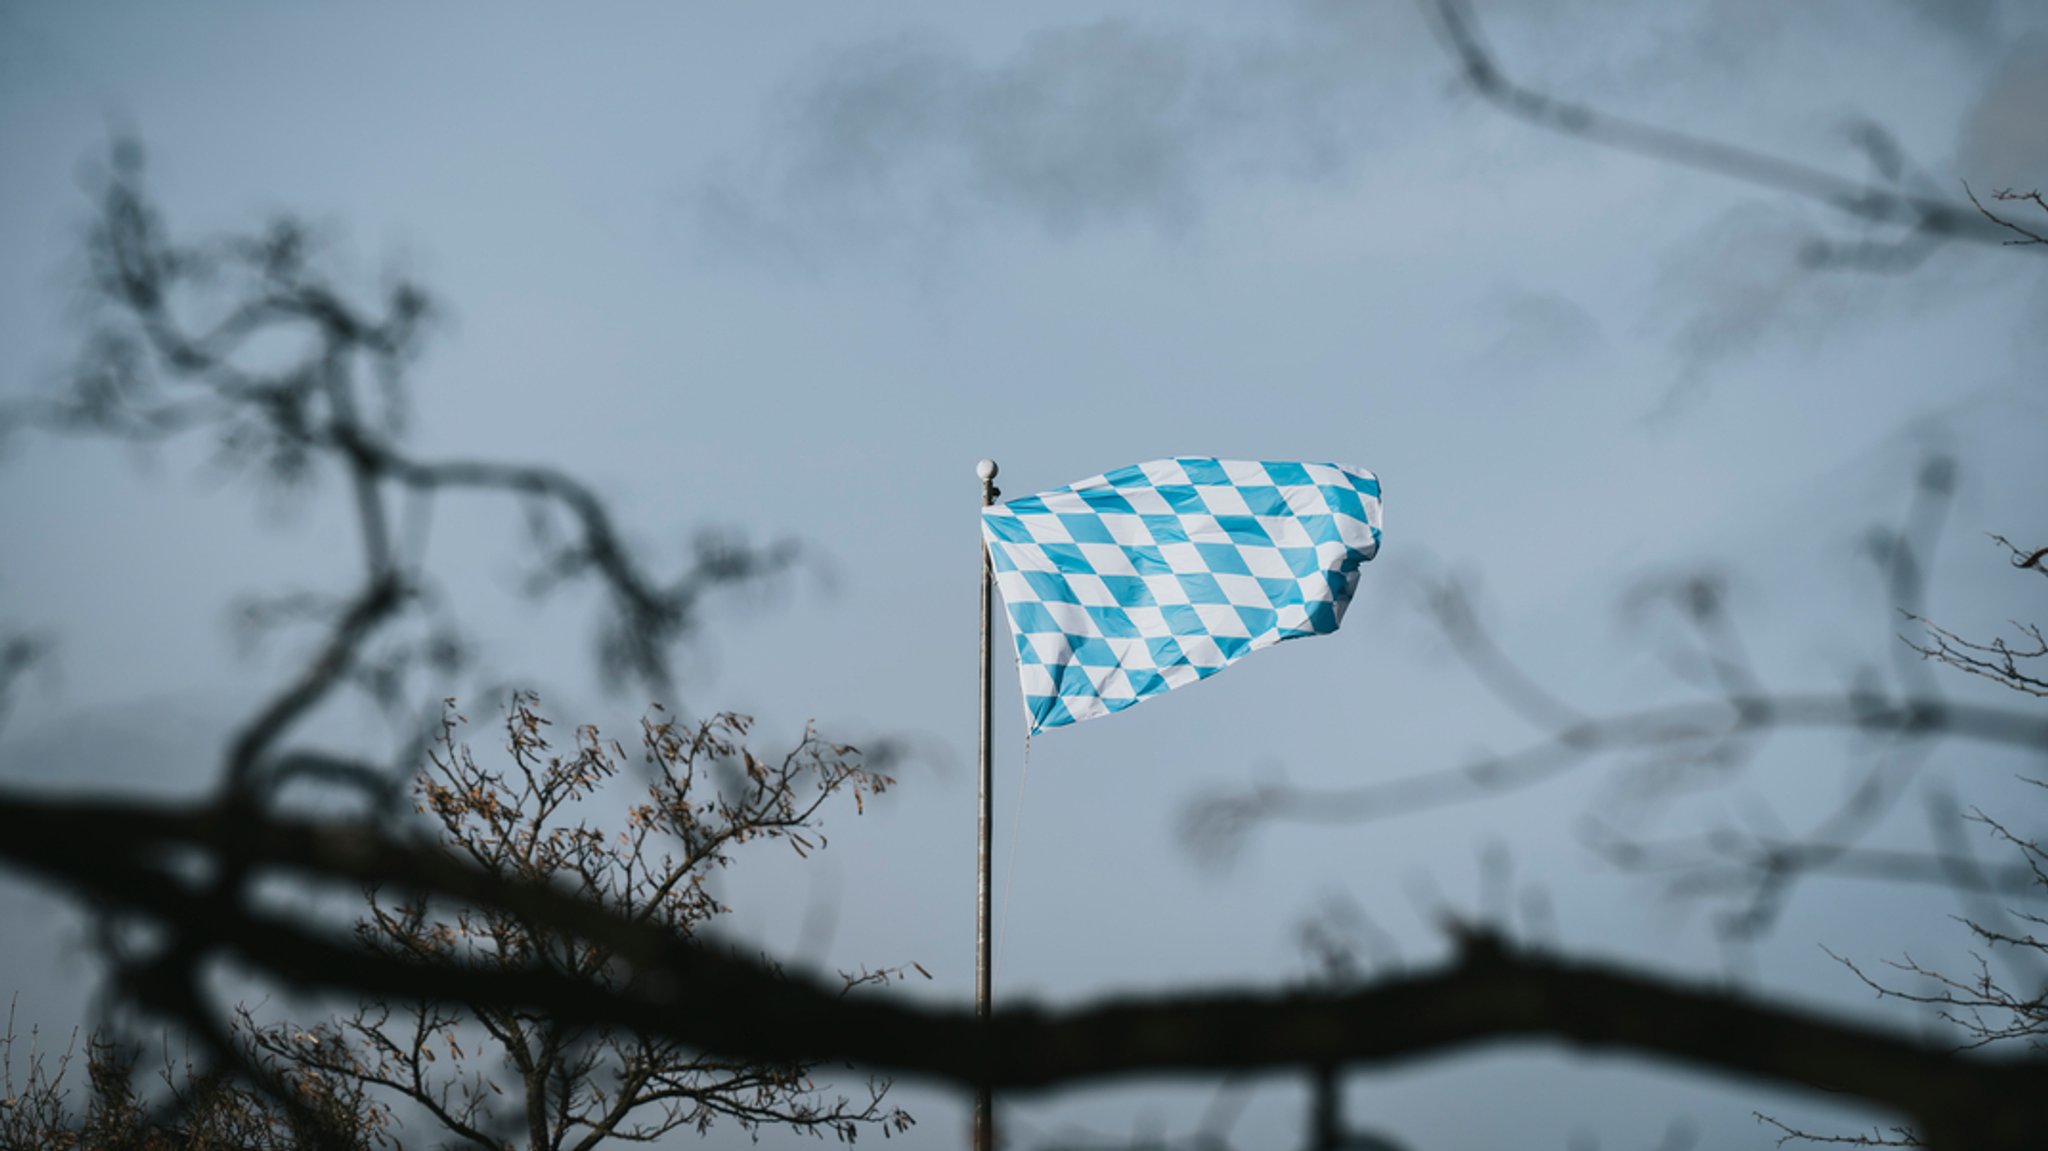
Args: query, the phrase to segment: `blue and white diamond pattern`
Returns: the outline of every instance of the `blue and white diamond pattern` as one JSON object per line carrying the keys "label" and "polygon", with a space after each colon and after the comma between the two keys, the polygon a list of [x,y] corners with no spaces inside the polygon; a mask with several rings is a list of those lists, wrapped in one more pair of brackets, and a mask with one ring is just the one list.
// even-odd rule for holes
{"label": "blue and white diamond pattern", "polygon": [[1284,640],[1336,631],[1357,584],[1359,566],[1377,553],[1381,535],[1380,485],[1373,473],[1340,464],[1176,458],[1123,467],[1060,489],[989,506],[983,512],[983,532],[1016,639],[1027,715],[1033,732],[1119,711],[1142,699],[1206,677],[1253,651]]}

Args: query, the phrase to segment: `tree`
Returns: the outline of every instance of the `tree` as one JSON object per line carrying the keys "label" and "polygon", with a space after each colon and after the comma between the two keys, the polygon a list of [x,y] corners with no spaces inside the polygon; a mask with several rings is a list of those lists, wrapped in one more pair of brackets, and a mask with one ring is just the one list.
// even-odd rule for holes
{"label": "tree", "polygon": [[[68,1106],[69,1048],[50,1061],[31,1041],[21,1082],[14,1081],[12,1026],[0,1041],[0,1148],[269,1151],[399,1144],[385,1096],[418,1107],[463,1143],[496,1151],[516,1142],[499,1133],[523,1129],[525,1147],[586,1151],[608,1141],[649,1142],[679,1127],[706,1133],[721,1116],[749,1130],[772,1124],[853,1139],[865,1127],[901,1132],[914,1122],[905,1110],[884,1105],[888,1083],[871,1079],[864,1103],[824,1099],[803,1061],[756,1063],[714,1058],[623,1028],[569,1026],[545,1014],[487,1002],[366,1003],[345,1019],[313,1024],[261,1020],[245,1006],[235,1010],[235,1050],[297,1105],[297,1111],[218,1068],[203,1070],[165,1055],[154,1104],[132,1086],[136,1052],[96,1034],[85,1045],[88,1092],[83,1109]],[[414,790],[419,810],[438,823],[445,848],[490,875],[543,887],[569,880],[578,896],[623,918],[689,938],[727,911],[706,885],[747,842],[786,842],[802,855],[826,846],[815,817],[830,798],[844,791],[857,805],[892,782],[859,766],[855,750],[808,735],[779,762],[763,762],[740,746],[750,722],[727,713],[685,728],[668,718],[643,723],[641,766],[591,728],[579,729],[573,754],[554,755],[533,696],[514,695],[505,722],[511,769],[486,770],[456,735],[462,719],[451,710]],[[458,962],[509,971],[537,966],[609,990],[633,974],[613,950],[552,931],[548,923],[493,909],[439,908],[418,897],[389,903],[373,888],[356,938],[375,955],[423,963]],[[616,836],[574,815],[624,772],[650,780]],[[844,974],[842,994],[901,977],[896,969]],[[495,1081],[509,1071],[516,1080],[509,1093]]]}
{"label": "tree", "polygon": [[[689,940],[727,911],[707,885],[750,842],[785,842],[802,855],[826,845],[814,818],[827,801],[842,791],[858,805],[892,781],[860,766],[853,749],[808,735],[778,762],[763,762],[741,746],[749,721],[726,713],[687,727],[667,717],[644,721],[640,737],[644,798],[627,809],[622,830],[612,834],[577,813],[632,766],[623,747],[581,727],[567,755],[552,750],[534,696],[514,695],[505,722],[510,768],[487,770],[455,736],[460,718],[451,711],[413,793],[451,854],[488,877],[516,884],[563,887],[608,914]],[[865,1125],[899,1131],[913,1123],[907,1112],[884,1104],[887,1082],[871,1081],[865,1101],[825,1100],[804,1061],[738,1061],[693,1051],[677,1041],[613,1026],[579,1025],[537,1009],[484,1001],[369,1002],[344,1020],[307,1027],[290,1021],[263,1025],[243,1010],[239,1027],[265,1069],[282,1080],[306,1077],[387,1091],[417,1106],[462,1143],[492,1151],[514,1144],[503,1132],[519,1131],[529,1151],[588,1151],[607,1141],[649,1142],[677,1128],[705,1132],[721,1117],[750,1130],[765,1124],[828,1133],[850,1142]],[[445,907],[415,891],[389,895],[374,889],[356,936],[372,953],[400,961],[502,971],[544,970],[612,994],[635,976],[615,947],[559,931],[545,919],[493,907]],[[899,970],[846,974],[843,991],[886,982]],[[496,1080],[507,1073],[515,1080],[509,1094]]]}
{"label": "tree", "polygon": [[[609,681],[673,700],[670,652],[711,590],[772,576],[795,560],[792,548],[705,536],[687,570],[666,581],[647,573],[592,490],[556,469],[407,455],[405,375],[436,312],[425,292],[400,280],[372,308],[352,304],[323,272],[309,227],[284,217],[258,233],[187,244],[171,239],[144,188],[140,147],[116,144],[87,246],[95,322],[76,374],[59,394],[0,408],[0,434],[23,428],[151,444],[182,435],[212,436],[217,462],[283,501],[337,472],[352,496],[364,574],[349,595],[294,594],[246,601],[240,623],[257,639],[286,626],[323,625],[328,634],[299,673],[258,707],[228,747],[216,810],[226,819],[260,823],[299,793],[355,804],[375,818],[397,822],[409,790],[438,828],[443,849],[497,881],[546,888],[574,875],[579,898],[630,923],[685,939],[725,910],[706,885],[744,843],[779,839],[805,852],[823,844],[815,817],[835,794],[860,802],[889,784],[851,748],[808,734],[779,762],[763,762],[740,744],[750,721],[727,713],[689,725],[663,714],[640,734],[649,788],[618,837],[572,814],[628,763],[623,748],[581,728],[573,755],[552,755],[532,695],[514,695],[507,723],[511,768],[486,770],[456,741],[454,713],[417,714],[420,681],[447,686],[471,661],[459,603],[425,562],[432,505],[446,492],[498,493],[521,501],[528,516],[533,594],[584,581],[605,593],[597,654]],[[279,1146],[303,1137],[350,1145],[383,1123],[371,1089],[396,1092],[475,1146],[502,1147],[503,1106],[521,1107],[531,1148],[591,1147],[610,1138],[644,1142],[679,1126],[782,1124],[850,1138],[863,1126],[907,1127],[910,1116],[881,1102],[887,1084],[873,1081],[861,1106],[818,1096],[806,1060],[716,1060],[623,1028],[561,1025],[522,1007],[450,997],[370,1002],[346,1022],[303,1027],[220,1010],[205,985],[204,942],[188,933],[133,944],[120,911],[102,927],[121,983],[142,1005],[191,1022],[203,1062],[167,1084],[190,1117],[158,1121],[158,1130],[185,1132],[232,1120]],[[629,977],[617,953],[505,908],[450,904],[364,876],[372,903],[356,939],[373,953],[404,962],[544,970],[603,989]],[[388,758],[331,752],[301,735],[308,721],[351,689],[383,713],[400,739]],[[141,1106],[115,1088],[128,1069],[115,1042],[93,1039],[88,1062],[95,1091],[81,1131],[140,1120]],[[26,634],[0,640],[0,705],[45,644]],[[30,1076],[43,1132],[61,1130],[59,1079]],[[213,877],[221,901],[249,900],[239,862]],[[493,1057],[515,1069],[515,1095],[499,1105]],[[847,975],[843,990],[890,980],[897,968]],[[393,842],[437,850],[402,831]],[[300,349],[278,367],[276,345]]]}
{"label": "tree", "polygon": [[154,1101],[139,1093],[133,1080],[139,1052],[95,1033],[84,1044],[86,1091],[83,1107],[72,1106],[70,1075],[78,1050],[78,1032],[55,1055],[38,1047],[39,1035],[31,1031],[17,1080],[17,1037],[11,1005],[7,1027],[0,1039],[0,1149],[7,1151],[293,1151],[325,1144],[360,1151],[387,1145],[391,1114],[363,1093],[360,1082],[294,1069],[283,1080],[300,1104],[299,1114],[227,1075],[204,1072],[164,1049],[157,1078],[163,1099]]}
{"label": "tree", "polygon": [[[2016,980],[2037,977],[2048,957],[2047,916],[2026,907],[1985,906],[1980,900],[1959,918],[1978,948],[1974,969],[1961,974],[1932,968],[1908,957],[1885,962],[1891,972],[1875,977],[1851,958],[1835,957],[1878,997],[1931,1007],[1963,1036],[1963,1046],[1973,1049],[2011,1049],[2035,1055],[2048,1047],[2048,993],[2015,987]],[[2014,624],[2022,637],[2015,643],[1998,636],[1986,641],[1967,639],[1933,621],[1913,615],[1925,634],[1912,646],[1922,657],[2030,697],[2048,698],[2048,683],[2038,673],[2036,661],[2048,656],[2039,624]],[[2003,870],[2021,880],[2018,893],[2039,900],[2048,893],[2048,848],[2041,840],[2016,832],[2011,823],[1974,808],[1966,813],[1948,813],[1953,821],[1980,826],[2017,861]],[[1789,1140],[1869,1146],[1926,1147],[1926,1133],[1911,1127],[1845,1135],[1810,1132],[1767,1118]],[[2048,548],[2022,550],[2001,537],[1993,537],[2018,572],[2048,576],[2043,564]],[[1972,860],[1962,859],[1950,864],[1958,887],[1983,886]],[[2029,778],[2033,786],[2048,791],[2048,780]]]}

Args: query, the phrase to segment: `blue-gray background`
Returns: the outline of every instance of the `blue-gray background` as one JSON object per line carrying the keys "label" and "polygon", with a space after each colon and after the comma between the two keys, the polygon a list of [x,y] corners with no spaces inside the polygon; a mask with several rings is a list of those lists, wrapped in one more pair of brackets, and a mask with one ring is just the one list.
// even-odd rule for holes
{"label": "blue-gray background", "polygon": [[[1219,679],[1032,743],[1027,786],[1013,673],[998,669],[1005,934],[997,993],[1072,1001],[1103,992],[1305,978],[1299,923],[1336,898],[1364,907],[1416,962],[1440,950],[1439,911],[1480,912],[1480,859],[1497,843],[1554,908],[1542,933],[1564,946],[1708,975],[1730,969],[1704,918],[1602,868],[1573,836],[1583,783],[1359,830],[1277,829],[1223,873],[1194,867],[1174,836],[1180,807],[1204,785],[1267,779],[1330,785],[1407,773],[1530,737],[1462,673],[1415,605],[1421,578],[1451,570],[1477,582],[1499,638],[1585,707],[1619,707],[1677,695],[1613,605],[1645,573],[1728,568],[1757,658],[1778,685],[1833,687],[1898,641],[1861,543],[1872,524],[1898,526],[1920,455],[1950,450],[1964,465],[1929,601],[1943,622],[1980,635],[2031,609],[1983,532],[2040,535],[2044,278],[2030,252],[1949,248],[1906,276],[1803,271],[1800,243],[1841,223],[1815,205],[1531,130],[1469,96],[1414,6],[1403,3],[914,5],[3,4],[0,14],[0,388],[14,396],[52,385],[73,353],[88,169],[118,132],[137,134],[174,229],[200,235],[294,210],[321,224],[345,276],[366,292],[397,268],[435,289],[452,313],[414,378],[422,450],[553,462],[589,477],[652,556],[674,559],[702,525],[801,539],[819,562],[778,594],[732,597],[684,663],[691,702],[758,714],[770,743],[814,718],[830,734],[911,741],[900,789],[862,818],[835,815],[824,860],[751,859],[728,882],[735,931],[836,966],[920,961],[936,979],[901,992],[961,999],[972,979],[975,459],[995,456],[1014,495],[1166,454],[1338,460],[1378,470],[1387,488],[1387,542],[1338,636],[1257,655]],[[59,639],[53,674],[33,681],[0,746],[9,782],[180,793],[208,778],[220,739],[293,650],[243,657],[224,624],[238,592],[343,585],[353,573],[345,505],[330,490],[281,518],[204,468],[203,453],[25,439],[0,467],[0,621]],[[1941,191],[2048,184],[2048,9],[2024,2],[1640,5],[1481,3],[1488,35],[1514,74],[1605,106],[1859,174],[1850,124],[1883,123]],[[1770,1146],[1750,1112],[1847,1125],[1883,1118],[1617,1060],[1499,1049],[1356,1078],[1351,1115],[1423,1147],[1652,1146],[1676,1119],[1714,1146]],[[449,505],[435,556],[468,589],[491,668],[542,688],[561,719],[626,723],[639,705],[597,692],[578,602],[534,610],[512,587],[516,518],[487,504]],[[1822,952],[1956,962],[1964,942],[1941,897],[1836,883],[1803,891],[1781,929],[1732,968],[1778,994],[1865,1011],[1870,995]],[[12,879],[0,891],[0,984],[22,990],[17,1027],[70,1028],[93,987],[76,923]],[[1013,1130],[1027,1138],[1187,1131],[1209,1091],[1145,1084],[1017,1102]],[[1767,801],[1796,821],[1839,793],[1850,756],[1836,742],[1791,741],[1709,809]],[[1236,1125],[1246,1147],[1290,1141],[1301,1117],[1298,1085],[1274,1081]],[[1952,750],[1944,759],[1971,800],[2012,803],[2011,762]],[[906,1090],[922,1121],[906,1146],[954,1146],[958,1100]],[[1909,804],[1891,842],[1924,842],[1924,822]]]}

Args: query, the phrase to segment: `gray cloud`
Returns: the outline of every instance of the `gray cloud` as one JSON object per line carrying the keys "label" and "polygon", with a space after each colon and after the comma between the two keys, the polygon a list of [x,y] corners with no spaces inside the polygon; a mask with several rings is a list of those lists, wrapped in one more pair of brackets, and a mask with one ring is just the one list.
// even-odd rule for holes
{"label": "gray cloud", "polygon": [[1174,230],[1197,218],[1216,179],[1338,181],[1356,172],[1379,86],[1367,67],[1370,34],[1358,8],[1317,3],[1298,6],[1277,32],[1254,38],[1116,19],[1040,32],[1003,60],[981,62],[959,47],[927,38],[901,38],[843,50],[787,92],[756,157],[707,184],[702,201],[715,231],[791,234],[943,227],[969,210],[993,208],[1062,235],[1095,223],[1143,219]]}
{"label": "gray cloud", "polygon": [[[1375,148],[1440,106],[1447,64],[1419,19],[1390,18],[1383,6],[1302,0],[1241,26],[1117,18],[1047,29],[993,57],[933,36],[901,36],[836,50],[789,84],[759,126],[751,154],[733,157],[698,186],[700,222],[713,241],[804,253],[860,240],[946,237],[961,221],[1008,218],[1058,236],[1132,220],[1179,232],[1234,188],[1257,183],[1344,185],[1364,173]],[[1505,1],[1486,7],[1486,29],[1516,66],[1577,76],[1571,91],[1597,101],[1639,88],[1659,95],[1721,83],[1753,66],[1757,43],[1781,39],[1795,23],[1807,34],[1834,35],[1839,13],[1803,19],[1763,0],[1720,0],[1709,19],[1679,21],[1684,33],[1650,38],[1626,52],[1585,53],[1584,31],[1610,22],[1612,0],[1580,0],[1537,8]],[[1884,22],[1915,43],[1927,27],[1980,61],[1995,59],[2020,17],[1995,0],[1895,0]],[[1971,131],[2006,158],[2030,154],[2012,138],[2039,127],[2025,90],[2048,72],[2022,42]]]}
{"label": "gray cloud", "polygon": [[1561,293],[1512,286],[1496,292],[1486,305],[1487,320],[1497,335],[1477,359],[1488,372],[1512,372],[1519,376],[1574,364],[1597,352],[1604,341],[1600,323],[1588,309]]}
{"label": "gray cloud", "polygon": [[1951,37],[1969,48],[1984,48],[1996,45],[2002,25],[2000,0],[1894,0],[1897,6],[1909,12],[1923,24]]}
{"label": "gray cloud", "polygon": [[1676,246],[1663,263],[1664,302],[1658,310],[1670,326],[1673,346],[1694,384],[1704,372],[1748,350],[1778,329],[1818,319],[1810,307],[1802,318],[1792,314],[1805,299],[1795,288],[1802,277],[1793,254],[1813,237],[1806,214],[1775,206],[1748,205],[1728,213],[1709,229]]}
{"label": "gray cloud", "polygon": [[1649,311],[1650,326],[1667,334],[1681,371],[1665,404],[1681,401],[1719,369],[1763,349],[1789,344],[1812,347],[1863,325],[1917,313],[1928,301],[1956,288],[1952,270],[1925,265],[1906,277],[1807,266],[1800,254],[1838,223],[1826,210],[1799,203],[1760,201],[1733,207],[1701,231],[1674,243],[1662,262],[1660,299]]}

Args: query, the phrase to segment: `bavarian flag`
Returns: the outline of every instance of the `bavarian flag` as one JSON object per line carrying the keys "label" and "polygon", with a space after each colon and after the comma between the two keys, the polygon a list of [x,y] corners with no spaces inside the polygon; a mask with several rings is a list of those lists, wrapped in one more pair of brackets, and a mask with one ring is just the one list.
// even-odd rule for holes
{"label": "bavarian flag", "polygon": [[1360,565],[1376,556],[1381,538],[1380,484],[1372,473],[1342,464],[1241,461],[1190,456],[1131,465],[1058,489],[989,506],[982,512],[982,530],[1016,640],[1026,710],[1032,733],[1112,713],[1154,695],[1207,677],[1250,652],[1285,640],[1335,631],[1354,592]]}

